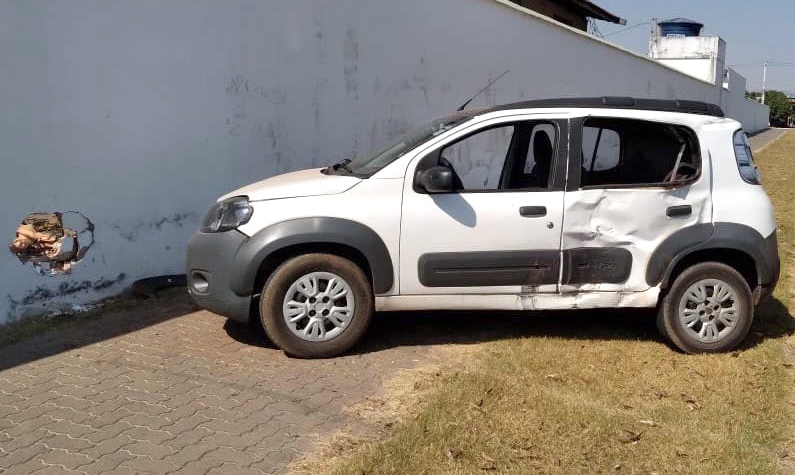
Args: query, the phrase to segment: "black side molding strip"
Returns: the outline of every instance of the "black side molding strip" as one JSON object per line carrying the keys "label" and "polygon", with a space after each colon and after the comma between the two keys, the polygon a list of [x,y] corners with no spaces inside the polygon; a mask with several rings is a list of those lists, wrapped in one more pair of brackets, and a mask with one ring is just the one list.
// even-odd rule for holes
{"label": "black side molding strip", "polygon": [[422,255],[418,262],[418,273],[420,282],[427,287],[460,287],[557,284],[561,254],[556,250],[541,250],[539,251],[493,251],[432,253]]}
{"label": "black side molding strip", "polygon": [[627,249],[614,247],[597,247],[595,248],[576,248],[563,250],[563,263],[562,284],[610,283],[615,284],[626,282],[630,275],[633,260],[632,255]]}

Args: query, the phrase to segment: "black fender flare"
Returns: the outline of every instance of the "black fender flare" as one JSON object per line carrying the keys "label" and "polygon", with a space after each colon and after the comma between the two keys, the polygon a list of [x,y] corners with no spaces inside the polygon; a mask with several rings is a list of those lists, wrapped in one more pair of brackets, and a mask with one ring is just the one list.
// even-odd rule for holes
{"label": "black fender flare", "polygon": [[673,270],[680,261],[694,252],[712,249],[728,249],[743,252],[753,259],[760,285],[773,284],[777,281],[780,268],[775,230],[767,239],[753,228],[739,223],[699,224],[679,230],[663,241],[652,254],[646,267],[646,281],[651,286],[662,285],[667,286]]}
{"label": "black fender flare", "polygon": [[230,286],[237,295],[243,296],[255,293],[254,284],[262,262],[273,253],[290,246],[305,244],[338,244],[354,248],[363,254],[369,265],[373,280],[374,294],[382,294],[387,292],[393,287],[394,281],[393,264],[386,245],[378,234],[370,228],[360,223],[342,218],[324,217],[310,217],[288,220],[268,226],[246,240],[238,249],[234,256]]}

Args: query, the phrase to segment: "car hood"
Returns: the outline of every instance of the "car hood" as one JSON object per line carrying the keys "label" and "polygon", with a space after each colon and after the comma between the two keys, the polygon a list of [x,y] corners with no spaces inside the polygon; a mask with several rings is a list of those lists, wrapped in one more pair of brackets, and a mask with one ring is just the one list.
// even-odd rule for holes
{"label": "car hood", "polygon": [[279,175],[256,182],[231,192],[221,197],[218,201],[237,196],[248,196],[250,201],[256,201],[285,198],[337,194],[346,191],[362,181],[358,177],[340,175],[327,175],[320,172],[321,168],[316,168],[288,173]]}

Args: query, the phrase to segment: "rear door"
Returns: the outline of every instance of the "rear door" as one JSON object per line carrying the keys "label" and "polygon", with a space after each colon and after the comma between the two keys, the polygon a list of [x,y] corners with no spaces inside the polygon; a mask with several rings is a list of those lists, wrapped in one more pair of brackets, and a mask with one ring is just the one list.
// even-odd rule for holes
{"label": "rear door", "polygon": [[572,121],[571,156],[564,210],[562,256],[561,292],[598,291],[643,291],[651,287],[646,278],[646,270],[651,255],[661,242],[681,229],[711,222],[712,213],[708,151],[702,149],[694,131],[682,125],[614,117],[584,117]]}

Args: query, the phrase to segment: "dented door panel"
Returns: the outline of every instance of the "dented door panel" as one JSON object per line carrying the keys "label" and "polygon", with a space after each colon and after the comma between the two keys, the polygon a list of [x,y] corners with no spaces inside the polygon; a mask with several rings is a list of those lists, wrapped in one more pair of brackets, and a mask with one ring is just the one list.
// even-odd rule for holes
{"label": "dented door panel", "polygon": [[[623,249],[631,253],[631,269],[623,282],[604,280],[597,282],[561,282],[561,292],[600,291],[643,291],[650,288],[645,277],[645,269],[654,250],[668,237],[681,229],[712,221],[712,209],[709,179],[709,155],[702,152],[702,174],[695,183],[674,189],[661,187],[592,189],[567,192],[564,201],[564,226],[562,240],[562,248],[565,256],[567,250],[586,248],[612,248]],[[579,265],[601,267],[606,273],[624,264],[626,258],[618,258],[619,254],[609,255],[595,253],[592,260],[580,261]],[[690,206],[692,212],[669,215],[669,208]]]}

